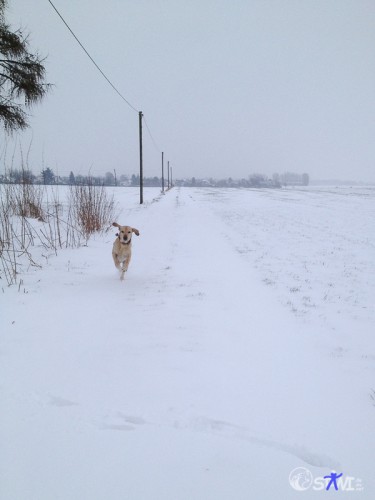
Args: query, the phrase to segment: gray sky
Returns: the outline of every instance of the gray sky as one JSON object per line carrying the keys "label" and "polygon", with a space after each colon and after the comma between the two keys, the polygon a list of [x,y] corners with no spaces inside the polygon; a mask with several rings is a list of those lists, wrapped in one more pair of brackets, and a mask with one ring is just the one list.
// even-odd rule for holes
{"label": "gray sky", "polygon": [[[86,48],[117,88],[136,109],[143,111],[157,146],[144,130],[144,175],[149,176],[160,175],[161,151],[165,151],[165,159],[170,161],[176,177],[246,177],[251,173],[308,172],[312,178],[375,180],[375,1],[370,0],[108,0],[53,0],[54,4]],[[98,72],[53,10],[47,0],[9,0],[6,18],[14,26],[21,26],[30,32],[30,46],[46,56],[47,80],[56,86],[42,103],[32,109],[31,129],[7,140],[7,158],[12,156],[15,142],[23,144],[24,154],[32,140],[29,164],[36,174],[47,165],[63,176],[69,172],[103,174],[116,168],[117,175],[138,173],[138,114],[124,103]]]}

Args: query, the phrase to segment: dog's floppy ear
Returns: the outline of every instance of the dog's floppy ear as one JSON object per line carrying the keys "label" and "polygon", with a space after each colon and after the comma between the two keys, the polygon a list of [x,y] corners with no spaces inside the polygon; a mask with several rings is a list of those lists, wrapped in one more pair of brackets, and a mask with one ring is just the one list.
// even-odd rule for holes
{"label": "dog's floppy ear", "polygon": [[112,226],[120,228],[120,226],[117,222],[113,222],[112,225]]}
{"label": "dog's floppy ear", "polygon": [[133,232],[138,236],[139,236],[139,232],[138,229],[134,228],[132,228],[132,232]]}

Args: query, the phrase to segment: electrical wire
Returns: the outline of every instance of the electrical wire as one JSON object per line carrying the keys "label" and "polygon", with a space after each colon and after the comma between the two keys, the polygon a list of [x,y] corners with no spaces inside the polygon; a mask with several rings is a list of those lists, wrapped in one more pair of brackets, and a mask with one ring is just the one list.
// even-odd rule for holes
{"label": "electrical wire", "polygon": [[[51,0],[48,1],[59,17],[69,31],[85,53],[100,73],[105,79],[113,89],[128,106],[136,112],[139,113],[141,112],[127,100],[120,92],[110,80],[98,65],[78,38],[60,13]],[[161,151],[156,142],[152,134],[149,126],[145,117],[142,112],[142,117],[149,135],[157,151],[161,154]]]}
{"label": "electrical wire", "polygon": [[161,153],[161,151],[156,142],[151,132],[147,122],[145,116],[143,115],[144,122],[146,126],[146,128],[155,147],[158,152]]}
{"label": "electrical wire", "polygon": [[86,54],[97,69],[109,84],[128,106],[138,113],[140,113],[120,92],[115,86],[101,69],[86,49],[72,30],[63,17],[52,2],[53,1],[49,0],[48,1],[62,21],[67,28],[75,39]]}

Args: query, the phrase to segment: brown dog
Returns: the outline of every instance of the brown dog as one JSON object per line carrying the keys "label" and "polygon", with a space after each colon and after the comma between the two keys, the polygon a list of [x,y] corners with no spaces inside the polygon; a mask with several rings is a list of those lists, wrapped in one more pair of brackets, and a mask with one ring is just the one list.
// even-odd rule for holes
{"label": "brown dog", "polygon": [[132,233],[135,233],[138,237],[140,232],[136,229],[129,226],[121,226],[117,223],[115,221],[112,225],[120,229],[118,234],[117,232],[117,237],[113,245],[112,254],[115,266],[121,273],[120,279],[123,280],[124,278],[124,274],[128,269],[129,264],[131,259],[131,245]]}

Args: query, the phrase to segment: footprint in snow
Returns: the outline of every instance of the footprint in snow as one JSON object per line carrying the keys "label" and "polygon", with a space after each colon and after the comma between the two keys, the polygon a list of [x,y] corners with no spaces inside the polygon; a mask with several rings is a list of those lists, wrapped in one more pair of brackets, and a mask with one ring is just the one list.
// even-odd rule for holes
{"label": "footprint in snow", "polygon": [[263,446],[291,454],[297,457],[309,465],[319,467],[325,467],[335,471],[340,468],[340,464],[335,460],[323,454],[319,454],[311,451],[303,446],[295,445],[291,445],[251,435],[246,428],[235,425],[228,422],[202,417],[191,420],[191,426],[194,430],[202,432],[207,432],[232,438],[246,441],[256,445]]}
{"label": "footprint in snow", "polygon": [[62,408],[63,407],[67,407],[78,406],[78,403],[75,402],[64,398],[52,395],[48,395],[47,401],[49,405]]}
{"label": "footprint in snow", "polygon": [[99,427],[99,429],[104,430],[129,431],[135,430],[137,425],[143,425],[147,423],[143,418],[135,416],[126,415],[118,411],[114,416],[107,416]]}

